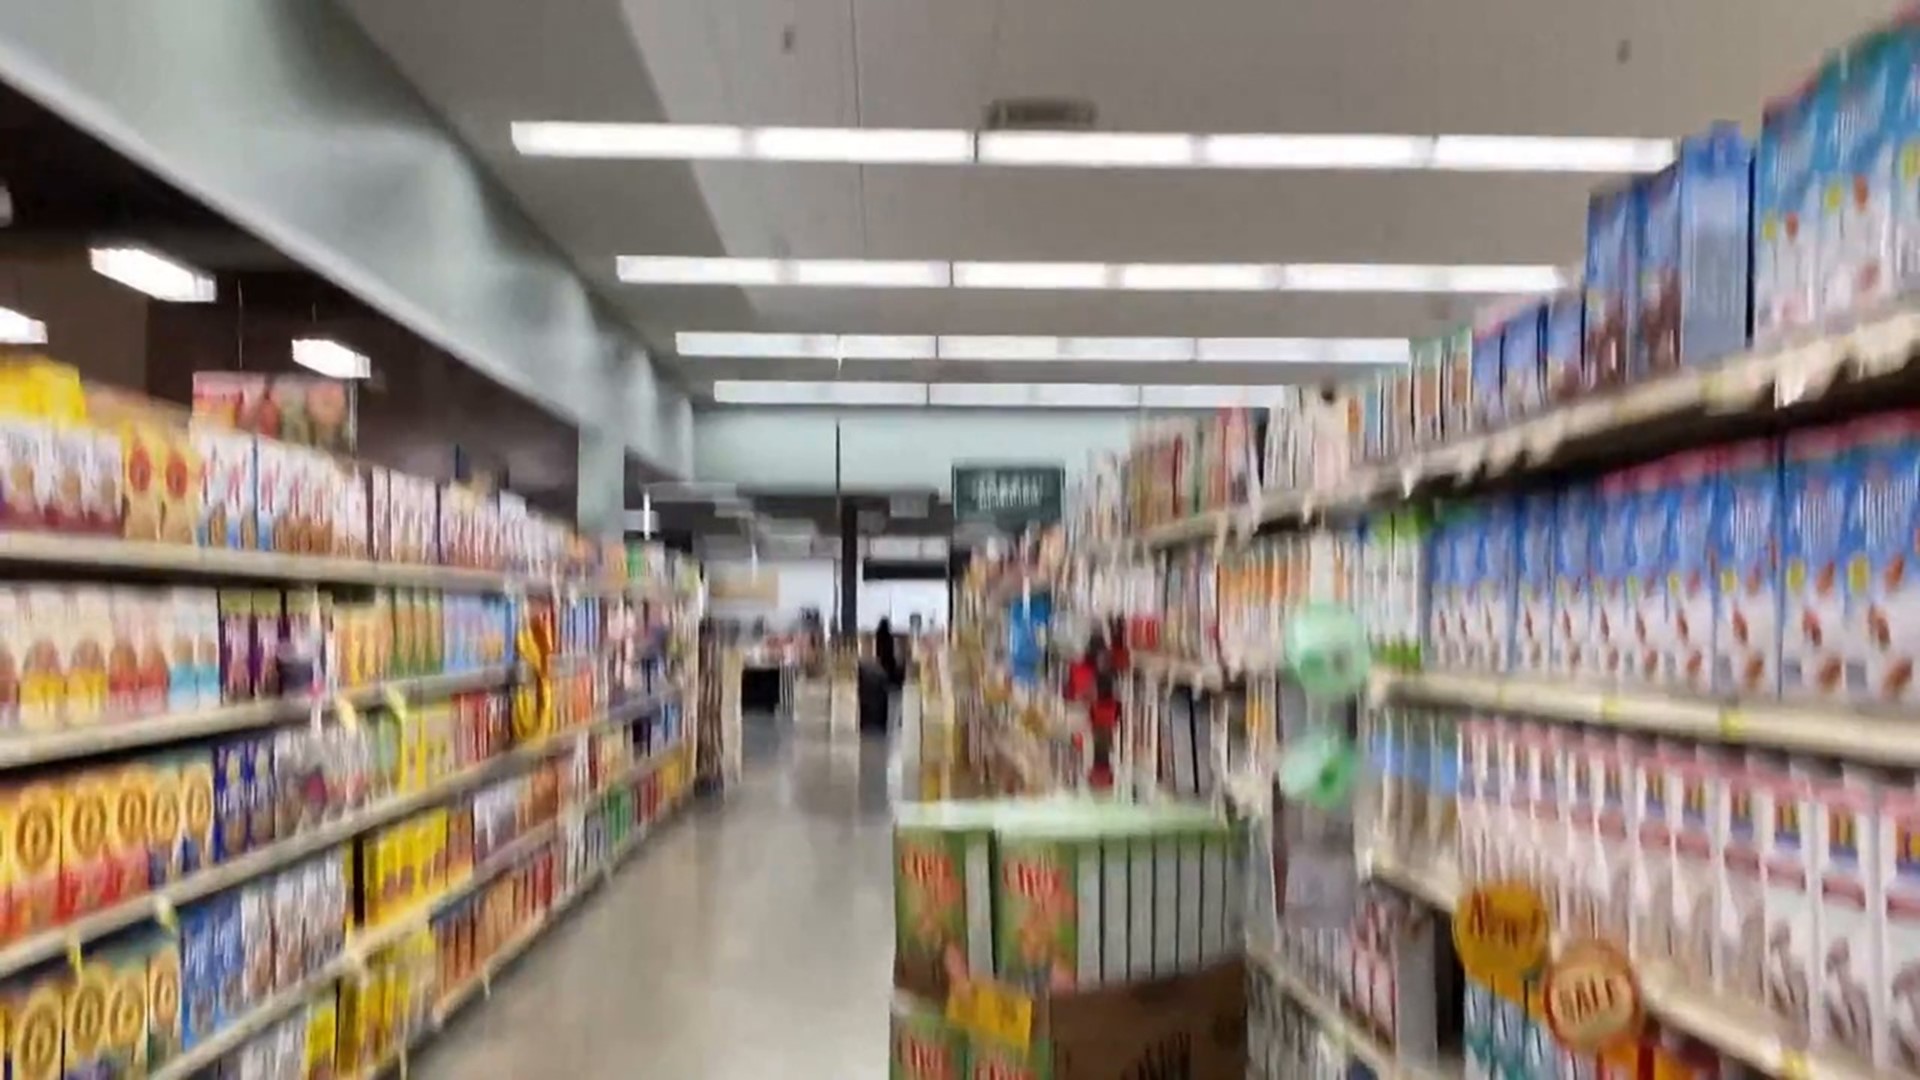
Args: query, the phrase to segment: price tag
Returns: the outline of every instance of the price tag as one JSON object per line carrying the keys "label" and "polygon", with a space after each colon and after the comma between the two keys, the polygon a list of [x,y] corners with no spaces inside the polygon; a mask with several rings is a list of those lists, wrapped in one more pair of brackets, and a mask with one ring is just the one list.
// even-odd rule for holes
{"label": "price tag", "polygon": [[77,976],[82,972],[83,963],[82,942],[77,933],[70,932],[65,940],[66,954],[67,961],[73,973]]}
{"label": "price tag", "polygon": [[1721,710],[1718,716],[1718,727],[1721,737],[1730,740],[1744,738],[1747,726],[1746,719],[1742,710],[1738,707],[1730,706]]}
{"label": "price tag", "polygon": [[359,729],[359,718],[356,706],[346,697],[342,696],[336,699],[334,706],[334,711],[342,727],[351,732]]}
{"label": "price tag", "polygon": [[1605,695],[1599,701],[1599,715],[1602,721],[1608,723],[1618,722],[1624,711],[1621,700],[1611,695]]}
{"label": "price tag", "polygon": [[1804,1053],[1796,1049],[1782,1048],[1779,1070],[1780,1080],[1811,1080],[1812,1074]]}
{"label": "price tag", "polygon": [[156,895],[154,899],[154,920],[166,932],[177,936],[179,930],[176,910],[172,901],[164,895]]}
{"label": "price tag", "polygon": [[993,983],[965,981],[954,984],[946,1004],[948,1021],[974,1034],[1024,1050],[1030,1046],[1032,1022],[1032,1001],[1027,996]]}

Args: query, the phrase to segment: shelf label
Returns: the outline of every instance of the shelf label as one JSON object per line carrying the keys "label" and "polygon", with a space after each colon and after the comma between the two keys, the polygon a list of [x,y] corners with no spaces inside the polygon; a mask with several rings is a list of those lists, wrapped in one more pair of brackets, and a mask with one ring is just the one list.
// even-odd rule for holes
{"label": "shelf label", "polygon": [[973,1034],[1024,1050],[1030,1047],[1033,1005],[1030,997],[993,982],[964,980],[955,983],[949,993],[946,1010],[948,1021]]}
{"label": "shelf label", "polygon": [[1523,978],[1538,970],[1548,956],[1550,921],[1547,906],[1539,891],[1522,882],[1502,882],[1479,886],[1468,893],[1457,906],[1453,920],[1453,939],[1464,969],[1482,983],[1505,978]]}
{"label": "shelf label", "polygon": [[1552,1033],[1561,1044],[1578,1053],[1597,1054],[1638,1034],[1643,1015],[1638,984],[1628,959],[1616,948],[1598,941],[1582,941],[1569,946],[1548,971],[1542,993],[1544,1010]]}
{"label": "shelf label", "polygon": [[1782,1048],[1779,1069],[1780,1080],[1811,1080],[1812,1074],[1804,1053],[1796,1049]]}
{"label": "shelf label", "polygon": [[1722,738],[1737,739],[1744,736],[1746,729],[1746,719],[1741,709],[1730,706],[1721,710],[1718,715],[1718,730]]}

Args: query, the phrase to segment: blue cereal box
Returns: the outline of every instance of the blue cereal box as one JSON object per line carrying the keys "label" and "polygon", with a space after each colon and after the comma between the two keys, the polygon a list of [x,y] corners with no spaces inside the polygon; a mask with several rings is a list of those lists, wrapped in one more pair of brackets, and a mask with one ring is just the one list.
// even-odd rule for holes
{"label": "blue cereal box", "polygon": [[1857,464],[1847,428],[1834,427],[1794,433],[1786,441],[1783,473],[1784,509],[1784,583],[1781,670],[1781,695],[1791,699],[1845,701],[1855,687],[1865,688],[1864,666],[1851,671],[1847,633],[1852,618],[1847,587],[1847,565],[1857,551],[1857,532],[1851,525]]}
{"label": "blue cereal box", "polygon": [[1471,352],[1472,408],[1479,430],[1486,430],[1499,425],[1506,417],[1503,399],[1504,379],[1502,360],[1502,337],[1499,326],[1484,330],[1477,330],[1473,333]]}
{"label": "blue cereal box", "polygon": [[1585,366],[1592,386],[1614,386],[1629,380],[1637,325],[1637,257],[1641,191],[1635,184],[1596,193],[1589,201],[1585,269]]}
{"label": "blue cereal box", "polygon": [[1630,493],[1626,509],[1629,516],[1627,566],[1628,644],[1622,660],[1622,678],[1635,682],[1656,683],[1660,677],[1663,658],[1671,632],[1666,561],[1672,509],[1664,465],[1656,463],[1631,470],[1628,474]]}
{"label": "blue cereal box", "polygon": [[1718,451],[1719,492],[1716,502],[1712,545],[1720,582],[1715,598],[1714,642],[1715,648],[1714,690],[1717,694],[1769,698],[1779,693],[1781,611],[1781,564],[1782,508],[1780,446],[1769,439],[1728,446]]}
{"label": "blue cereal box", "polygon": [[1640,369],[1653,374],[1710,362],[1742,350],[1748,342],[1750,271],[1749,234],[1752,151],[1736,126],[1721,124],[1706,134],[1683,140],[1675,163],[1648,182],[1641,233],[1639,328]]}
{"label": "blue cereal box", "polygon": [[249,849],[258,849],[273,843],[277,837],[277,814],[273,743],[272,735],[247,740],[242,745],[244,757],[244,782],[246,787],[248,842]]}
{"label": "blue cereal box", "polygon": [[232,897],[220,897],[184,909],[179,913],[181,972],[181,1044],[183,1049],[190,1050],[217,1032],[226,1018],[222,1010],[222,957],[219,939],[220,907],[233,905]]}
{"label": "blue cereal box", "polygon": [[1905,88],[1898,56],[1906,42],[1900,34],[1876,33],[1855,44],[1844,57],[1821,161],[1825,161],[1820,244],[1821,292],[1818,302],[1821,319],[1841,322],[1881,304],[1891,295],[1894,152],[1898,142],[1895,126]]}
{"label": "blue cereal box", "polygon": [[1712,689],[1715,651],[1716,583],[1711,545],[1707,541],[1713,534],[1721,488],[1718,455],[1709,451],[1679,455],[1668,462],[1672,517],[1668,534],[1667,591],[1671,631],[1664,658],[1660,682],[1689,692],[1706,693]]}
{"label": "blue cereal box", "polygon": [[1893,291],[1901,296],[1920,289],[1920,26],[1910,16],[1899,21],[1892,31],[1897,38],[1888,61],[1895,81],[1896,107],[1891,122],[1895,135],[1892,219]]}
{"label": "blue cereal box", "polygon": [[1920,649],[1920,568],[1914,565],[1920,542],[1920,413],[1900,411],[1856,421],[1852,443],[1858,448],[1858,479],[1855,494],[1855,528],[1860,540],[1860,551],[1847,568],[1847,588],[1853,606],[1852,652],[1864,663],[1865,700],[1882,705],[1908,705],[1920,700],[1915,683],[1916,654]]}
{"label": "blue cereal box", "polygon": [[213,811],[212,853],[214,862],[225,862],[245,854],[249,849],[249,827],[250,797],[247,778],[248,773],[249,745],[245,742],[231,742],[215,746],[212,751]]}
{"label": "blue cereal box", "polygon": [[1454,585],[1453,534],[1450,520],[1442,515],[1426,535],[1426,562],[1428,606],[1426,624],[1426,644],[1428,653],[1441,667],[1458,666],[1455,629],[1456,594]]}
{"label": "blue cereal box", "polygon": [[1515,619],[1518,603],[1518,570],[1519,524],[1515,500],[1505,497],[1497,497],[1488,501],[1481,519],[1479,555],[1473,597],[1477,625],[1472,650],[1481,669],[1503,673],[1512,670]]}
{"label": "blue cereal box", "polygon": [[1818,80],[1768,106],[1755,152],[1753,318],[1755,343],[1772,344],[1794,330],[1812,325],[1817,313],[1817,241],[1819,212],[1816,158],[1818,139],[1830,109],[1832,88]]}
{"label": "blue cereal box", "polygon": [[1546,309],[1544,305],[1529,305],[1506,323],[1501,333],[1501,358],[1504,412],[1510,418],[1527,416],[1537,412],[1544,402],[1542,363],[1542,347]]}
{"label": "blue cereal box", "polygon": [[1584,303],[1580,292],[1570,291],[1556,295],[1546,307],[1542,348],[1542,381],[1545,401],[1558,403],[1574,399],[1584,394],[1590,385],[1584,363]]}
{"label": "blue cereal box", "polygon": [[1550,670],[1556,675],[1577,679],[1594,674],[1598,657],[1594,635],[1592,558],[1596,529],[1597,499],[1593,488],[1575,485],[1559,493],[1553,531],[1554,566],[1553,626],[1550,637]]}
{"label": "blue cereal box", "polygon": [[1601,480],[1594,516],[1597,520],[1593,562],[1593,577],[1596,662],[1595,673],[1602,680],[1615,681],[1627,676],[1633,652],[1632,603],[1628,579],[1631,571],[1634,493],[1629,473],[1615,473]]}
{"label": "blue cereal box", "polygon": [[1514,670],[1543,675],[1550,670],[1554,616],[1555,555],[1554,535],[1558,509],[1555,493],[1548,491],[1523,497],[1519,503],[1518,600]]}

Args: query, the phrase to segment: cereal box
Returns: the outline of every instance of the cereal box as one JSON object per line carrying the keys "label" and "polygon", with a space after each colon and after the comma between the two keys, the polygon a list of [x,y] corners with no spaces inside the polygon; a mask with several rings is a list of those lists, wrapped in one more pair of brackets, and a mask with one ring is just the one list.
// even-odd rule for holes
{"label": "cereal box", "polygon": [[12,732],[20,726],[21,677],[25,654],[31,632],[26,626],[22,600],[22,592],[6,585],[0,585],[0,731]]}
{"label": "cereal box", "polygon": [[1526,416],[1538,411],[1545,401],[1542,350],[1546,311],[1545,305],[1531,305],[1523,308],[1520,314],[1507,321],[1501,331],[1502,400],[1505,414],[1510,417]]}
{"label": "cereal box", "polygon": [[218,793],[221,785],[216,783],[213,754],[205,750],[196,750],[176,757],[180,772],[181,842],[181,865],[183,874],[211,867],[221,860],[217,840],[220,821]]}
{"label": "cereal box", "polygon": [[1571,486],[1559,492],[1552,534],[1553,566],[1552,628],[1549,635],[1550,658],[1549,669],[1557,675],[1579,678],[1597,671],[1592,564],[1597,509],[1594,489],[1584,486]]}
{"label": "cereal box", "polygon": [[1884,1057],[1885,1047],[1875,1045],[1885,1027],[1887,1004],[1884,995],[1882,921],[1885,912],[1879,861],[1880,784],[1868,771],[1849,767],[1840,777],[1815,782],[1810,805],[1817,816],[1811,836],[1821,909],[1817,918],[1819,963],[1812,973],[1818,978],[1813,1025],[1815,1042],[1842,1045],[1868,1061]]}
{"label": "cereal box", "polygon": [[250,805],[247,776],[247,744],[243,742],[229,742],[213,748],[212,791],[214,810],[213,861],[226,862],[246,853],[249,848],[250,834],[248,824]]}
{"label": "cereal box", "polygon": [[1783,489],[1787,497],[1784,510],[1785,578],[1780,693],[1789,698],[1843,700],[1865,685],[1864,657],[1849,657],[1851,613],[1845,571],[1858,549],[1858,534],[1852,523],[1857,486],[1856,458],[1845,429],[1830,428],[1793,434],[1786,441]]}
{"label": "cereal box", "polygon": [[159,933],[148,939],[147,958],[148,1045],[147,1058],[149,1065],[156,1067],[176,1056],[182,1050],[182,979],[181,938]]}
{"label": "cereal box", "polygon": [[177,757],[161,755],[134,766],[143,774],[148,802],[145,815],[146,837],[146,878],[155,888],[177,879],[182,874],[184,831],[182,762]]}
{"label": "cereal box", "polygon": [[1821,273],[1819,308],[1823,320],[1839,320],[1872,308],[1889,298],[1893,276],[1892,221],[1896,182],[1894,152],[1900,138],[1895,124],[1908,91],[1908,63],[1902,61],[1911,44],[1902,36],[1873,34],[1851,46],[1837,94],[1826,142],[1818,256]]}
{"label": "cereal box", "polygon": [[1504,672],[1511,670],[1518,594],[1517,567],[1520,536],[1515,502],[1507,498],[1497,498],[1489,501],[1485,509],[1479,536],[1481,545],[1473,594],[1478,627],[1476,631],[1476,653],[1487,671]]}
{"label": "cereal box", "polygon": [[220,682],[223,700],[230,703],[251,700],[255,697],[253,671],[256,647],[253,634],[252,593],[244,590],[223,590],[219,595],[220,651]]}
{"label": "cereal box", "polygon": [[11,794],[12,853],[15,869],[12,909],[14,933],[26,934],[54,925],[58,920],[63,840],[60,784],[39,779],[14,789]]}
{"label": "cereal box", "polygon": [[1585,309],[1582,295],[1575,290],[1556,295],[1547,306],[1543,325],[1541,375],[1545,400],[1549,402],[1563,402],[1575,399],[1586,392],[1589,382],[1584,360],[1583,318]]}
{"label": "cereal box", "polygon": [[1722,815],[1717,804],[1725,791],[1720,781],[1724,771],[1718,750],[1707,747],[1678,748],[1668,759],[1668,786],[1677,801],[1668,808],[1673,817],[1672,930],[1673,958],[1695,986],[1712,986],[1720,857],[1725,845],[1716,843],[1715,831]]}
{"label": "cereal box", "polygon": [[1603,478],[1595,506],[1596,533],[1593,550],[1593,580],[1596,661],[1593,670],[1598,677],[1610,681],[1630,677],[1634,651],[1634,600],[1630,580],[1633,564],[1634,492],[1630,473],[1616,473]]}
{"label": "cereal box", "polygon": [[106,782],[110,800],[108,851],[112,874],[103,903],[146,892],[149,885],[150,859],[150,814],[153,803],[154,772],[141,762],[108,771]]}
{"label": "cereal box", "polygon": [[948,804],[897,807],[894,831],[894,886],[896,909],[896,964],[902,973],[924,984],[973,972],[993,972],[992,878],[990,818],[984,809]]}
{"label": "cereal box", "polygon": [[1582,743],[1590,771],[1598,775],[1595,829],[1598,841],[1592,871],[1603,939],[1625,949],[1631,941],[1634,849],[1637,842],[1637,818],[1640,807],[1629,779],[1633,769],[1630,740],[1598,734]]}
{"label": "cereal box", "polygon": [[31,585],[24,590],[23,617],[19,631],[25,644],[22,650],[19,714],[20,726],[28,731],[53,729],[64,721],[68,684],[65,671],[68,655],[68,606],[62,590],[51,586]]}
{"label": "cereal box", "polygon": [[1587,375],[1594,386],[1613,386],[1630,379],[1637,324],[1637,287],[1636,232],[1640,214],[1641,195],[1637,184],[1596,193],[1590,201],[1587,222],[1584,328]]}
{"label": "cereal box", "polygon": [[104,1032],[99,1054],[107,1065],[104,1076],[135,1076],[145,1074],[149,1059],[149,961],[151,941],[137,937],[120,941],[100,950],[88,958],[86,968],[99,968],[105,986]]}
{"label": "cereal box", "polygon": [[1715,945],[1712,966],[1715,989],[1735,999],[1761,1006],[1765,1000],[1766,918],[1763,872],[1764,846],[1770,834],[1775,777],[1767,771],[1765,758],[1747,754],[1738,761],[1728,760],[1722,779],[1725,794],[1715,807],[1721,823],[1716,831],[1725,837],[1717,885]]}
{"label": "cereal box", "polygon": [[1847,654],[1851,663],[1857,657],[1864,668],[1865,699],[1883,705],[1904,705],[1920,700],[1920,688],[1915,688],[1915,654],[1920,644],[1920,585],[1913,562],[1920,552],[1915,546],[1920,527],[1920,413],[1897,413],[1875,417],[1856,423],[1852,440],[1858,452],[1857,485],[1854,490],[1853,528],[1858,537],[1859,553],[1847,563],[1845,587],[1850,601]]}
{"label": "cereal box", "polygon": [[67,682],[64,719],[70,727],[97,723],[105,717],[108,703],[108,652],[112,637],[112,614],[109,591],[98,587],[81,586],[66,591],[66,651],[65,675]]}
{"label": "cereal box", "polygon": [[1770,697],[1779,693],[1782,599],[1780,586],[1782,509],[1779,445],[1770,441],[1756,441],[1729,447],[1720,452],[1720,491],[1712,542],[1719,570],[1719,589],[1715,597],[1715,663],[1714,688],[1717,693]]}
{"label": "cereal box", "polygon": [[1504,398],[1505,381],[1502,354],[1502,336],[1498,325],[1473,332],[1471,351],[1472,408],[1478,430],[1487,430],[1503,423],[1508,415]]}
{"label": "cereal box", "polygon": [[1889,788],[1884,792],[1879,832],[1881,877],[1884,891],[1884,946],[1881,956],[1881,989],[1887,1013],[1886,1031],[1879,1041],[1885,1046],[1885,1057],[1876,1064],[1906,1073],[1920,1072],[1920,794],[1912,789]]}
{"label": "cereal box", "polygon": [[222,990],[223,966],[218,930],[223,915],[220,908],[234,904],[234,898],[228,894],[190,907],[179,913],[180,937],[180,1045],[182,1050],[189,1050],[213,1035],[224,1021]]}
{"label": "cereal box", "polygon": [[1719,473],[1720,458],[1711,451],[1681,455],[1668,462],[1672,516],[1665,562],[1669,631],[1661,667],[1661,683],[1701,694],[1713,689],[1714,677],[1717,589],[1711,540],[1720,512],[1719,503],[1724,489]]}
{"label": "cereal box", "polygon": [[1669,655],[1672,633],[1668,589],[1669,534],[1674,511],[1665,463],[1659,463],[1634,469],[1627,474],[1631,491],[1627,503],[1630,516],[1627,582],[1629,634],[1623,661],[1622,678],[1650,684],[1661,680],[1664,658]]}
{"label": "cereal box", "polygon": [[198,542],[208,547],[238,550],[257,549],[257,477],[255,463],[255,439],[251,435],[219,430],[204,424],[195,424],[191,433],[192,446],[202,463],[204,477]]}
{"label": "cereal box", "polygon": [[64,921],[98,909],[106,900],[116,872],[110,842],[112,810],[107,773],[103,770],[86,770],[68,777],[61,787],[60,800],[61,840],[61,873],[57,915]]}
{"label": "cereal box", "polygon": [[1559,507],[1554,492],[1544,492],[1523,497],[1519,503],[1518,610],[1514,670],[1543,674],[1553,669],[1554,589],[1556,574],[1555,525],[1559,515]]}
{"label": "cereal box", "polygon": [[1818,224],[1821,216],[1815,161],[1818,137],[1833,102],[1834,87],[1829,82],[1817,82],[1767,107],[1755,153],[1753,211],[1755,225],[1753,301],[1754,337],[1760,345],[1774,342],[1793,329],[1811,325],[1817,316],[1819,281],[1816,273]]}
{"label": "cereal box", "polygon": [[1443,340],[1444,369],[1442,383],[1444,424],[1443,434],[1446,440],[1456,440],[1479,430],[1479,418],[1474,390],[1474,339],[1470,329],[1463,327],[1450,332]]}
{"label": "cereal box", "polygon": [[62,1073],[61,1063],[67,1030],[67,1000],[70,978],[65,970],[46,966],[24,976],[8,988],[6,1011],[10,1020],[8,1056],[11,1080],[60,1080]]}
{"label": "cereal box", "polygon": [[1673,822],[1670,816],[1674,795],[1669,786],[1669,764],[1680,749],[1663,741],[1651,749],[1641,742],[1629,743],[1628,762],[1631,793],[1638,807],[1635,824],[1636,844],[1632,859],[1632,897],[1630,917],[1630,939],[1633,955],[1642,958],[1665,958],[1673,955]]}
{"label": "cereal box", "polygon": [[1805,829],[1815,821],[1810,772],[1799,762],[1755,778],[1770,783],[1770,820],[1764,844],[1765,918],[1764,990],[1766,1007],[1787,1024],[1790,1037],[1803,1043],[1812,1031],[1815,979],[1819,977],[1817,945],[1818,882],[1813,878],[1812,851]]}
{"label": "cereal box", "polygon": [[967,1037],[964,1031],[949,1024],[942,1010],[934,1006],[899,999],[892,1010],[890,1080],[968,1080],[966,1060]]}

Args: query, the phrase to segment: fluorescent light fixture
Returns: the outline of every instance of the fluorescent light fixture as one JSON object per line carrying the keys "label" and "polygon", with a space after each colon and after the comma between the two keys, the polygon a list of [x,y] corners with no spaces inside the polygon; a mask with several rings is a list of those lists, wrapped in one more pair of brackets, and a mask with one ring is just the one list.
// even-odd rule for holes
{"label": "fluorescent light fixture", "polygon": [[927,387],[916,383],[818,381],[814,382],[724,381],[714,383],[715,402],[731,404],[800,405],[922,406],[927,402]]}
{"label": "fluorescent light fixture", "polygon": [[941,288],[1067,290],[1267,291],[1526,294],[1555,291],[1568,285],[1569,276],[1557,267],[1541,265],[1261,264],[1196,264],[931,261],[911,260],[784,260],[720,257],[620,256],[616,269],[623,283],[663,285],[808,286],[839,288]]}
{"label": "fluorescent light fixture", "polygon": [[1289,291],[1334,292],[1482,293],[1492,294],[1553,292],[1565,287],[1568,281],[1562,271],[1552,266],[1395,265],[1391,264],[1289,264],[1282,267],[1282,288]]}
{"label": "fluorescent light fixture", "polygon": [[769,286],[782,284],[782,264],[779,260],[754,258],[652,256],[621,256],[617,261],[617,275],[622,282],[641,284]]}
{"label": "fluorescent light fixture", "polygon": [[1190,167],[1198,162],[1198,139],[1195,135],[1176,133],[1136,133],[999,131],[981,133],[977,139],[977,161],[982,164],[1034,166],[1071,166],[1097,168],[1132,167],[1165,168]]}
{"label": "fluorescent light fixture", "polygon": [[1117,288],[1132,290],[1203,291],[1267,291],[1276,287],[1279,277],[1274,266],[1261,264],[1124,264],[1118,267]]}
{"label": "fluorescent light fixture", "polygon": [[322,338],[294,339],[291,344],[293,362],[327,377],[345,380],[367,379],[372,374],[369,357],[332,340]]}
{"label": "fluorescent light fixture", "polygon": [[8,308],[0,308],[0,344],[34,345],[47,343],[48,338],[45,323]]}
{"label": "fluorescent light fixture", "polygon": [[1271,406],[1295,388],[1288,385],[1148,385],[1140,387],[1143,406],[1148,408],[1205,409],[1242,406],[1257,407]]}
{"label": "fluorescent light fixture", "polygon": [[1007,335],[944,335],[939,340],[939,355],[942,360],[1068,362],[1095,361],[1130,362],[1186,362],[1195,359],[1196,339],[1168,337],[1066,337]]}
{"label": "fluorescent light fixture", "polygon": [[1093,384],[969,384],[949,383],[929,386],[929,404],[936,406],[969,407],[1053,408],[1058,407],[1108,408],[1134,408],[1139,406],[1140,392],[1137,386]]}
{"label": "fluorescent light fixture", "polygon": [[1038,131],[971,132],[958,129],[730,126],[726,125],[523,121],[511,124],[512,142],[521,155],[541,157],[677,160],[719,160],[859,164],[963,164],[1089,168],[1201,168],[1299,170],[1419,170],[1626,173],[1656,172],[1674,159],[1673,140],[1575,136],[1229,133]]}
{"label": "fluorescent light fixture", "polygon": [[1675,144],[1670,140],[1618,138],[1445,135],[1433,139],[1432,168],[1459,171],[1643,173],[1660,171],[1674,160]]}
{"label": "fluorescent light fixture", "polygon": [[1094,290],[1108,288],[1112,275],[1112,266],[1101,263],[991,262],[962,262],[953,264],[953,286],[959,288],[992,289],[1077,289]]}
{"label": "fluorescent light fixture", "polygon": [[786,265],[791,285],[860,288],[944,288],[950,284],[950,265],[942,261],[869,260],[787,260]]}
{"label": "fluorescent light fixture", "polygon": [[749,135],[749,156],[760,160],[862,164],[898,164],[902,163],[967,164],[974,158],[974,134],[966,130],[772,127],[752,130]]}
{"label": "fluorescent light fixture", "polygon": [[90,264],[95,272],[157,299],[172,302],[211,302],[216,299],[216,284],[213,278],[190,267],[142,248],[132,247],[90,249]]}
{"label": "fluorescent light fixture", "polygon": [[847,335],[732,332],[680,332],[675,335],[676,350],[682,357],[896,360],[931,359],[936,356],[935,337],[928,335]]}
{"label": "fluorescent light fixture", "polygon": [[1200,137],[1200,158],[1205,165],[1218,168],[1312,170],[1417,170],[1430,165],[1433,139],[1417,136],[1347,134],[1217,134]]}
{"label": "fluorescent light fixture", "polygon": [[1066,360],[1091,361],[1189,362],[1195,358],[1196,348],[1194,339],[1162,337],[1070,337],[1060,339],[1061,358]]}
{"label": "fluorescent light fixture", "polygon": [[1224,338],[1200,338],[1197,342],[1197,358],[1203,362],[1233,363],[1376,364],[1406,364],[1410,358],[1409,341],[1399,338],[1277,338],[1228,337]]}

